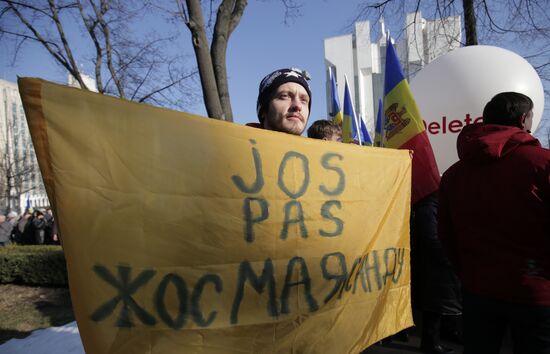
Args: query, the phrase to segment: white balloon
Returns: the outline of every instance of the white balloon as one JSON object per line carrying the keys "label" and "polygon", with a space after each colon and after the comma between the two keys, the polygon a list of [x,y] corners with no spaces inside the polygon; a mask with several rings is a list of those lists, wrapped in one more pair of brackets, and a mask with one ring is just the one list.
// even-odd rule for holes
{"label": "white balloon", "polygon": [[481,120],[483,109],[488,101],[495,95],[501,92],[512,91],[522,93],[530,97],[534,102],[532,131],[534,132],[540,121],[544,107],[544,94],[542,82],[534,69],[525,59],[513,52],[502,48],[490,46],[469,46],[454,50],[436,59],[421,70],[413,79],[410,86],[419,109],[426,124],[426,129],[441,173],[457,161],[456,139],[463,126]]}

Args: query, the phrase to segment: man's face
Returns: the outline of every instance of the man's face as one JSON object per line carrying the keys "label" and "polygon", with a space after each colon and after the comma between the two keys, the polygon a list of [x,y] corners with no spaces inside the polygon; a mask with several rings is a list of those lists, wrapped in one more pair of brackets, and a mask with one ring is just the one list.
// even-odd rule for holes
{"label": "man's face", "polygon": [[303,86],[297,83],[289,82],[278,87],[276,91],[269,102],[267,109],[264,112],[264,128],[271,130],[283,132],[296,135],[301,135],[305,128],[309,115],[309,102],[310,98],[307,92]]}

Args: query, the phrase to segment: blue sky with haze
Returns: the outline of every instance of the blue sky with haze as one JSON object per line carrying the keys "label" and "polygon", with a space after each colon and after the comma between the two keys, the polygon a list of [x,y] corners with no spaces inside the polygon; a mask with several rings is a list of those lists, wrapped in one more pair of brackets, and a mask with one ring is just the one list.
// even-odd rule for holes
{"label": "blue sky with haze", "polygon": [[[341,1],[337,0],[305,0],[300,10],[300,16],[288,24],[284,24],[284,8],[279,0],[250,0],[239,25],[230,38],[227,55],[228,74],[233,111],[236,122],[240,124],[256,120],[255,106],[259,81],[268,73],[276,69],[286,67],[297,67],[307,70],[312,76],[311,82],[313,98],[312,104],[311,121],[326,118],[326,107],[323,39],[329,37],[350,33],[353,29],[353,22],[357,16],[360,0]],[[10,81],[15,81],[17,76],[32,76],[65,83],[67,75],[65,71],[53,62],[43,49],[36,46],[27,45],[20,53],[16,66],[11,66],[11,50],[0,50],[0,78]],[[180,50],[187,54],[189,65],[194,65],[194,57],[187,28],[181,24],[175,28],[183,34],[178,42],[174,44],[175,50]],[[386,17],[386,22],[394,36],[398,34],[403,21]],[[206,115],[202,100],[188,107],[188,112]],[[84,63],[84,73],[92,74],[92,63]],[[166,26],[162,20],[147,24],[151,27]],[[500,46],[514,50],[514,43],[508,43]],[[425,10],[423,15],[428,18],[431,13]],[[376,34],[379,27],[375,23],[373,30]],[[196,93],[201,94],[198,84]],[[73,38],[78,38],[78,34],[73,34]],[[74,39],[74,45],[78,45],[78,41]],[[543,114],[548,115],[548,107]]]}

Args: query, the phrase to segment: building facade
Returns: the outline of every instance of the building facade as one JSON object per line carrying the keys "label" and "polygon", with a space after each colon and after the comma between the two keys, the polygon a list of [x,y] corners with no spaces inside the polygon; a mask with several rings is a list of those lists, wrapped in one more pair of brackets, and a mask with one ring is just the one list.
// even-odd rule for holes
{"label": "building facade", "polygon": [[[22,213],[27,207],[38,208],[44,208],[50,205],[41,176],[19,93],[17,84],[0,79],[0,205],[0,213],[6,213],[11,210]],[[84,82],[91,91],[97,92],[95,80],[85,74],[81,74]],[[68,86],[80,88],[78,83],[69,73],[68,78]]]}
{"label": "building facade", "polygon": [[0,79],[0,203],[0,212],[5,213],[11,210],[21,212],[29,205],[34,208],[41,208],[49,206],[48,200],[43,183],[26,120],[17,84]]}
{"label": "building facade", "polygon": [[[357,114],[363,117],[370,132],[374,132],[374,124],[378,103],[378,99],[383,97],[386,44],[385,27],[382,19],[379,24],[381,34],[377,40],[371,41],[371,26],[369,21],[356,22],[354,33],[324,39],[327,98],[330,97],[330,90],[329,67],[336,76],[339,98],[343,97],[345,76],[347,78]],[[403,35],[395,44],[405,75],[409,79],[424,66],[439,56],[459,47],[461,40],[461,16],[450,17],[431,21],[422,18],[421,12],[407,14]],[[331,109],[331,100],[327,99],[327,116]]]}

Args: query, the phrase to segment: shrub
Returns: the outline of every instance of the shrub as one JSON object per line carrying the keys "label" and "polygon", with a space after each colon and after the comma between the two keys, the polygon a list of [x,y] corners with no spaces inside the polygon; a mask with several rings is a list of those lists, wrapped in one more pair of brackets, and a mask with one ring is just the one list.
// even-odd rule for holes
{"label": "shrub", "polygon": [[65,258],[61,246],[42,245],[38,246],[23,246],[11,245],[6,247],[0,247],[0,283],[13,283],[29,285],[62,286],[67,286],[68,282]]}

